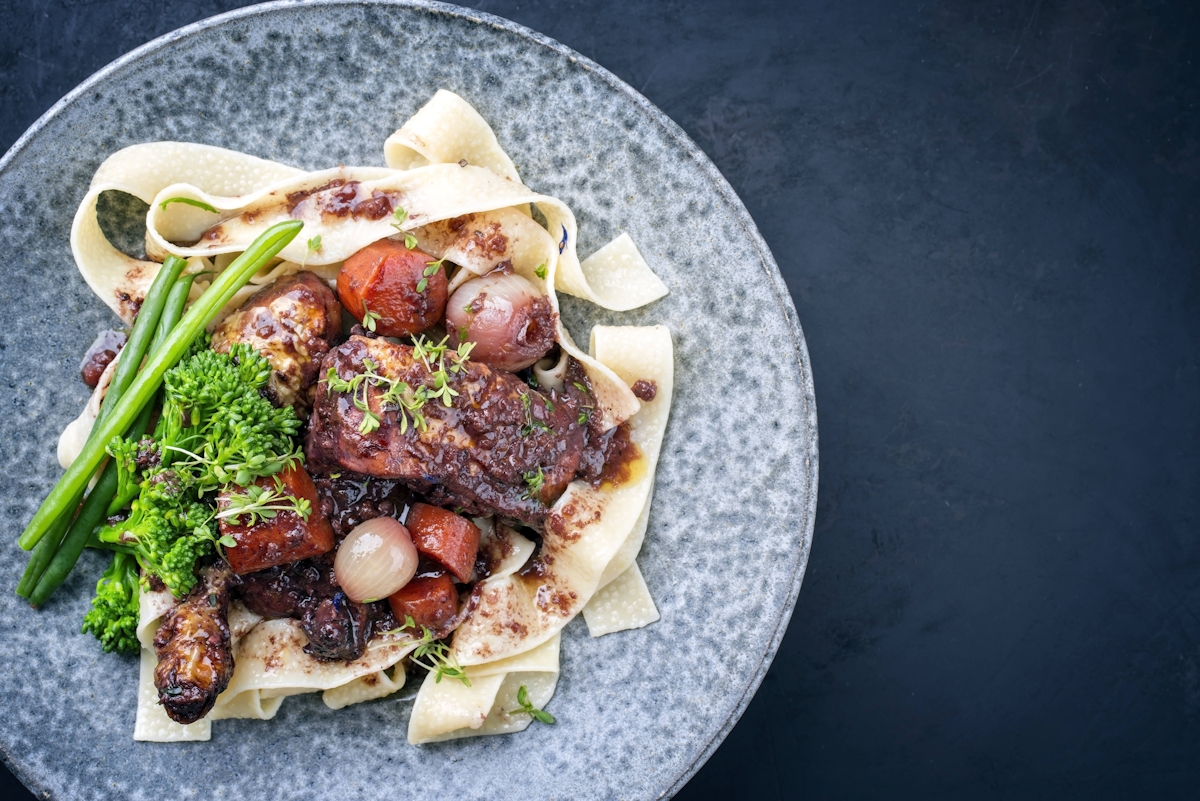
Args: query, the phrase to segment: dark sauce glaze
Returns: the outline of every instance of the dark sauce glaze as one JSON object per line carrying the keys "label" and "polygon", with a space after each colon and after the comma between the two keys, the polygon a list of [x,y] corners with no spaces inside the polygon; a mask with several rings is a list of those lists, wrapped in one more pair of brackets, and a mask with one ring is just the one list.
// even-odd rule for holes
{"label": "dark sauce glaze", "polygon": [[631,390],[636,397],[645,402],[653,401],[657,393],[657,386],[656,382],[652,380],[639,379],[632,385]]}
{"label": "dark sauce glaze", "polygon": [[294,218],[302,215],[307,203],[314,203],[323,215],[341,218],[347,217],[374,220],[383,219],[393,213],[395,194],[374,189],[368,197],[358,181],[347,181],[343,179],[335,179],[319,187],[287,193],[288,213]]}
{"label": "dark sauce glaze", "polygon": [[335,539],[340,542],[353,528],[365,521],[380,517],[393,517],[401,521],[416,497],[397,480],[379,478],[347,472],[329,475],[313,475],[317,488],[320,512],[329,519],[334,531]]}
{"label": "dark sauce glaze", "polygon": [[127,337],[124,332],[112,330],[105,330],[100,332],[85,354],[80,366],[82,380],[89,387],[94,389],[97,385],[102,374],[126,342]]}
{"label": "dark sauce glaze", "polygon": [[642,454],[639,448],[630,438],[630,428],[627,421],[601,435],[607,438],[603,465],[597,478],[592,480],[592,485],[598,487],[606,483],[620,486],[636,477],[636,468],[640,463]]}

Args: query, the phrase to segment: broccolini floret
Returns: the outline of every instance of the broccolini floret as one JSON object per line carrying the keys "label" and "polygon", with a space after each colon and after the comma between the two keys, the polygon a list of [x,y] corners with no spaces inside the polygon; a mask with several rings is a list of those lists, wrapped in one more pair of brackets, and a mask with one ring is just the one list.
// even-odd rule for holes
{"label": "broccolini floret", "polygon": [[[219,547],[214,493],[228,485],[250,486],[256,478],[273,475],[302,457],[292,440],[301,424],[291,407],[277,408],[262,394],[272,370],[268,361],[247,344],[234,344],[226,355],[208,349],[208,335],[199,337],[177,365],[165,373],[162,411],[152,439],[130,440],[115,437],[108,449],[118,467],[118,490],[110,515],[129,505],[127,518],[99,527],[92,536],[93,544],[118,550],[123,566],[133,559],[146,573],[158,577],[177,598],[186,595],[196,583],[196,563]],[[102,580],[95,603],[107,611],[114,591]],[[84,625],[104,641],[103,612],[96,612],[95,623]],[[133,621],[136,628],[136,586]]]}
{"label": "broccolini floret", "polygon": [[129,518],[101,527],[95,537],[102,544],[121,546],[129,551],[145,571],[156,576],[179,598],[187,594],[196,583],[195,566],[196,560],[213,552],[216,541],[213,508],[200,502],[191,488],[186,487],[174,471],[158,469],[142,481],[140,495],[133,501]]}
{"label": "broccolini floret", "polygon": [[258,478],[275,474],[300,457],[291,440],[298,432],[301,424],[291,407],[276,408],[262,393],[272,370],[266,359],[246,343],[234,344],[227,355],[208,350],[198,351],[165,374],[166,397],[156,436],[162,444],[163,464],[172,466],[201,496],[232,482],[245,487]]}
{"label": "broccolini floret", "polygon": [[82,633],[92,632],[99,640],[105,652],[137,652],[139,645],[136,634],[139,617],[139,579],[137,563],[133,557],[123,552],[116,552],[109,567],[98,582],[91,610],[85,615]]}

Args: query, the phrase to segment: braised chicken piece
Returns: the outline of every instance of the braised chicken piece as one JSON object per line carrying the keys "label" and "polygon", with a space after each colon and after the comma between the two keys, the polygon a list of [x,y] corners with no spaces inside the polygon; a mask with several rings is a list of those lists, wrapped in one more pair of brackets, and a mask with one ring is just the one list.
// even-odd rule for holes
{"label": "braised chicken piece", "polygon": [[233,675],[234,663],[227,617],[230,594],[231,573],[222,562],[204,569],[195,587],[164,619],[157,632],[153,642],[158,661],[154,674],[154,682],[163,708],[172,720],[184,724],[195,722],[207,715]]}
{"label": "braised chicken piece", "polygon": [[314,273],[303,271],[280,279],[249,298],[243,306],[220,323],[212,338],[212,349],[225,354],[233,343],[247,343],[265,356],[274,369],[266,387],[277,406],[292,405],[302,416],[311,406],[321,361],[341,332],[341,307],[334,292]]}
{"label": "braised chicken piece", "polygon": [[[468,359],[460,364],[451,351],[440,361],[415,357],[413,347],[355,335],[325,356],[305,450],[310,469],[319,474],[347,470],[377,477],[399,479],[435,505],[453,508],[471,516],[498,514],[538,527],[555,501],[575,476],[584,442],[577,399],[571,393],[540,392],[529,387],[519,378]],[[414,403],[411,394],[423,385],[429,397],[421,404]],[[451,391],[451,406],[444,403],[445,394],[433,397],[443,385]],[[364,422],[363,397],[372,417]],[[332,386],[324,377],[332,370],[336,379]]]}

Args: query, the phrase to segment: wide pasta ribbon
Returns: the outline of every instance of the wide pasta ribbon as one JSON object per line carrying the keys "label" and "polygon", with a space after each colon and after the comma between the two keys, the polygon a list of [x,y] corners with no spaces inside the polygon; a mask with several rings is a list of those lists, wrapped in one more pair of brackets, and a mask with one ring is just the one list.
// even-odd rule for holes
{"label": "wide pasta ribbon", "polygon": [[478,665],[513,656],[541,644],[558,633],[587,603],[601,586],[605,570],[638,527],[652,492],[655,471],[672,396],[673,352],[670,335],[666,327],[595,327],[592,333],[593,353],[604,353],[609,367],[622,374],[656,383],[658,393],[629,420],[630,439],[641,452],[627,479],[621,484],[604,483],[599,488],[578,480],[572,483],[554,506],[545,523],[539,569],[484,581],[475,591],[478,599],[474,612],[455,633],[453,648],[460,665]]}
{"label": "wide pasta ribbon", "polygon": [[96,172],[73,220],[71,235],[72,252],[82,276],[97,296],[130,325],[161,264],[129,257],[111,244],[100,227],[97,211],[99,196],[106,191],[118,191],[132,195],[150,204],[163,188],[175,183],[187,183],[208,192],[227,195],[246,194],[280,180],[303,174],[302,170],[226,149],[198,144],[174,142],[158,142],[129,146],[108,157]]}

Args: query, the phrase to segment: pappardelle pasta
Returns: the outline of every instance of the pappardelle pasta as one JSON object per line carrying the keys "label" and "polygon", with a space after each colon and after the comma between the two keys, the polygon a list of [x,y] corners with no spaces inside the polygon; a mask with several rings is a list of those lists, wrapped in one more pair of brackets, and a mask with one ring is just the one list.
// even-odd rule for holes
{"label": "pappardelle pasta", "polygon": [[[85,624],[106,649],[141,652],[135,740],[209,740],[214,719],[274,717],[286,696],[319,691],[333,709],[394,694],[414,668],[424,671],[411,713],[407,739],[416,744],[477,735],[511,733],[555,718],[545,709],[557,686],[562,628],[581,612],[593,637],[647,625],[659,616],[635,560],[647,530],[655,473],[673,390],[673,343],[666,327],[593,327],[586,350],[576,345],[559,318],[559,291],[620,312],[653,302],[668,293],[626,233],[581,261],[576,250],[576,218],[565,203],[527,188],[487,122],[460,96],[442,89],[383,144],[386,167],[346,167],[310,172],[216,147],[171,141],[130,146],[100,166],[75,218],[70,241],[79,269],[92,290],[133,330],[123,347],[111,337],[93,347],[84,371],[96,384],[92,399],[59,440],[59,458],[67,472],[21,539],[34,553],[19,590],[36,604],[51,590],[72,543],[114,551]],[[115,189],[147,202],[146,260],[131,258],[108,242],[97,219],[100,196]]]}

